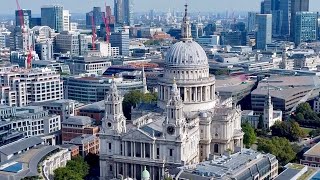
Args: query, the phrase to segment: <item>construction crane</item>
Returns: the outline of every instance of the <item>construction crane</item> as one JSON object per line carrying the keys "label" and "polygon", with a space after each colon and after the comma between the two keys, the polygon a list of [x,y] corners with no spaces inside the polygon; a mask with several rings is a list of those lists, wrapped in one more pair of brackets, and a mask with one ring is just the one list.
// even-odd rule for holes
{"label": "construction crane", "polygon": [[94,20],[94,16],[92,12],[91,20],[92,26],[92,50],[95,50],[96,49],[95,45],[96,37],[96,29]]}
{"label": "construction crane", "polygon": [[[24,19],[23,15],[24,17],[23,10],[21,8],[18,0],[16,0],[16,3],[18,11],[20,21],[20,25],[22,34],[23,41],[22,39],[23,42],[25,38],[29,38],[25,36],[28,36],[26,29],[25,28]],[[29,47],[29,44],[27,47],[28,51],[27,60],[27,67],[28,69],[31,68],[32,58],[33,58],[32,55],[32,47]]]}

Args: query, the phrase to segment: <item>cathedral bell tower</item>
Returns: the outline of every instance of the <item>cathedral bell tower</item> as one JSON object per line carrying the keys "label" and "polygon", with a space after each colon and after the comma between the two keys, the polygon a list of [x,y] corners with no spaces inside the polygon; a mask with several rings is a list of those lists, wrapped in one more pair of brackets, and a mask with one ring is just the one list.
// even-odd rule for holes
{"label": "cathedral bell tower", "polygon": [[269,125],[273,120],[273,110],[272,97],[271,99],[269,84],[268,86],[268,92],[267,97],[265,101],[264,108],[264,125],[266,129],[269,129]]}
{"label": "cathedral bell tower", "polygon": [[123,114],[122,105],[123,97],[119,94],[115,81],[114,77],[113,77],[109,91],[107,94],[105,101],[105,115],[103,123],[102,121],[102,126],[103,130],[107,133],[112,133],[118,134],[125,133],[126,131],[126,119],[124,115]]}
{"label": "cathedral bell tower", "polygon": [[166,120],[163,125],[164,127],[164,131],[167,136],[171,136],[180,137],[182,136],[185,130],[185,125],[186,123],[183,112],[183,102],[180,96],[180,93],[177,86],[175,79],[174,80],[171,90],[170,98],[167,104],[166,113]]}

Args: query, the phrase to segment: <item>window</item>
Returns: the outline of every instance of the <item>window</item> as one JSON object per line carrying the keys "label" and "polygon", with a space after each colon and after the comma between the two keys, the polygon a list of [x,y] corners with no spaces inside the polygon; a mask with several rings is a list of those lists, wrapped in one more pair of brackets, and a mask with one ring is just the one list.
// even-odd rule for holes
{"label": "window", "polygon": [[109,143],[109,150],[111,150],[111,143]]}
{"label": "window", "polygon": [[113,168],[111,164],[109,167],[110,171],[113,171]]}
{"label": "window", "polygon": [[169,149],[169,156],[173,156],[173,149]]}

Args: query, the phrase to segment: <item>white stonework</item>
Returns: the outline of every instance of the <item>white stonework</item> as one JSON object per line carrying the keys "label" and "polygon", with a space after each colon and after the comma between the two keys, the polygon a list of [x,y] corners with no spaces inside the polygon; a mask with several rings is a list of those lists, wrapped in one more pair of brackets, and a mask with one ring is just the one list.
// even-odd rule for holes
{"label": "white stonework", "polygon": [[222,102],[215,94],[215,77],[209,74],[209,67],[206,55],[200,45],[193,41],[191,37],[191,25],[186,10],[186,14],[183,21],[183,39],[171,47],[166,58],[164,77],[159,78],[158,97],[158,108],[150,110],[141,110],[146,114],[131,121],[136,125],[130,123],[126,123],[122,110],[122,103],[123,97],[119,95],[115,82],[110,90],[105,101],[106,107],[106,114],[102,124],[102,128],[99,135],[100,139],[100,179],[105,180],[120,177],[137,179],[138,180],[142,179],[141,173],[146,169],[150,174],[150,179],[155,180],[162,179],[165,173],[166,169],[194,163],[209,159],[215,155],[220,155],[229,150],[234,151],[236,147],[242,147],[243,133],[241,130],[241,111],[239,106],[234,106],[231,99]]}

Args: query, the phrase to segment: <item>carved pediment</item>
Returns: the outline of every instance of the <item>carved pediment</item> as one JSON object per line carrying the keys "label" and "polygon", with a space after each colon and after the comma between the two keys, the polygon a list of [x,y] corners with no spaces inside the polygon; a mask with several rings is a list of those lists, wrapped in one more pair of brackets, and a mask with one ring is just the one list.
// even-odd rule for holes
{"label": "carved pediment", "polygon": [[140,129],[136,129],[134,130],[129,132],[122,137],[123,140],[132,141],[152,141],[155,139],[148,134]]}

